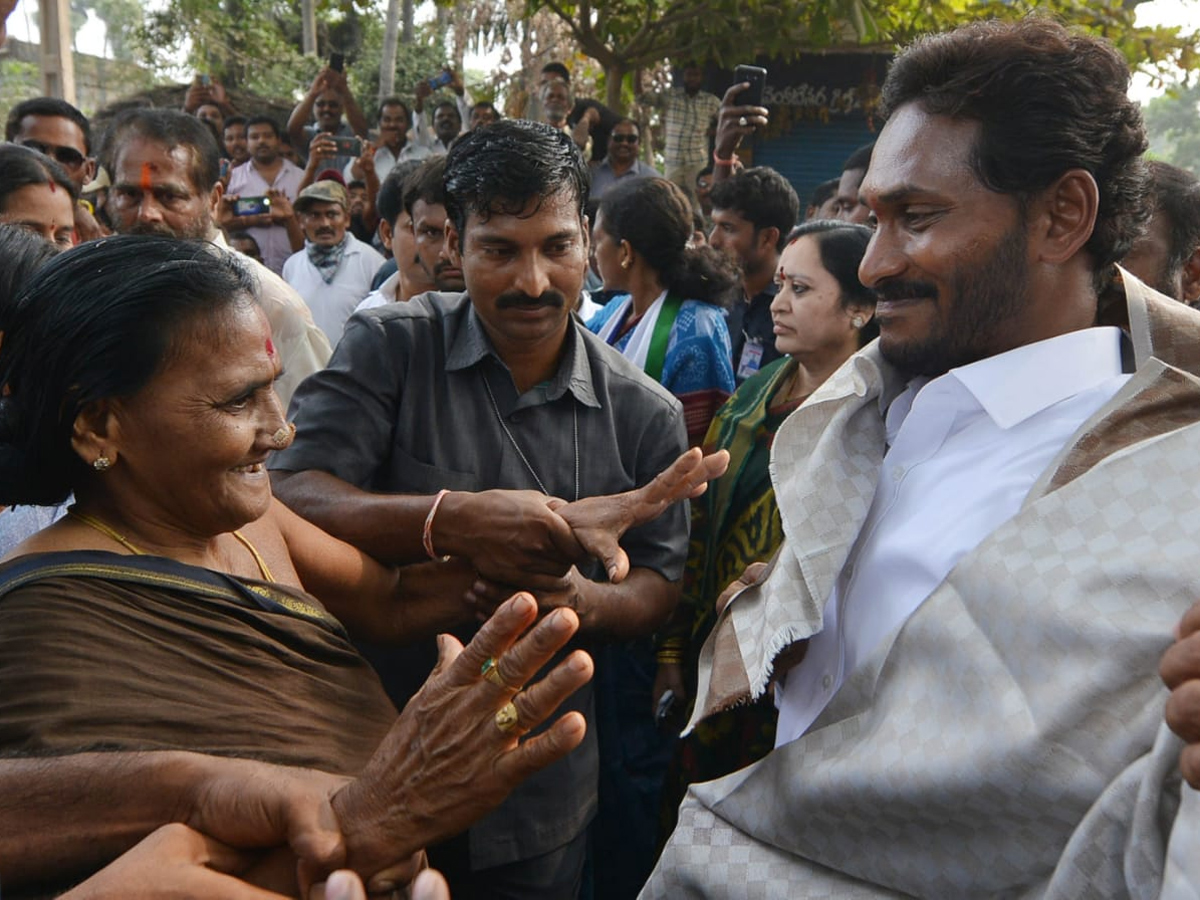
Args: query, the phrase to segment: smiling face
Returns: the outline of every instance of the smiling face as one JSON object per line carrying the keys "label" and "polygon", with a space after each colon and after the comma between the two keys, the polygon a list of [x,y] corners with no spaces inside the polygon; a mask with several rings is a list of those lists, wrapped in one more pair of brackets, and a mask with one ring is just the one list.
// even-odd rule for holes
{"label": "smiling face", "polygon": [[408,113],[404,106],[397,104],[387,104],[380,109],[379,120],[379,133],[383,144],[393,151],[398,151],[406,142],[410,122]]}
{"label": "smiling face", "polygon": [[817,236],[805,235],[794,241],[783,252],[780,259],[780,270],[776,280],[779,289],[770,306],[774,326],[775,346],[780,352],[799,357],[815,357],[821,360],[848,357],[857,347],[857,330],[852,323],[854,315],[869,316],[869,311],[843,308],[842,291],[836,278],[823,265]]}
{"label": "smiling face", "polygon": [[1043,322],[1050,307],[1033,303],[1030,283],[1029,233],[1015,198],[985,189],[969,165],[978,132],[977,123],[927,114],[911,103],[898,109],[882,131],[861,191],[878,223],[860,267],[860,281],[881,293],[876,313],[881,331],[880,352],[903,372],[933,376],[1049,335]]}
{"label": "smiling face", "polygon": [[9,193],[0,206],[0,223],[13,225],[40,236],[60,250],[67,250],[75,244],[74,223],[74,205],[69,194],[57,183],[25,185]]}
{"label": "smiling face", "polygon": [[318,127],[322,132],[335,133],[340,126],[343,113],[343,102],[336,91],[328,90],[321,93],[317,98],[314,104],[315,116]]}
{"label": "smiling face", "polygon": [[279,358],[270,342],[270,328],[259,306],[245,301],[192,328],[164,367],[134,396],[109,401],[114,428],[108,445],[116,451],[114,468],[95,480],[98,489],[107,494],[107,502],[126,514],[207,537],[234,530],[264,515],[271,501],[271,489],[264,463],[274,446],[272,437],[286,422],[272,383],[279,372]]}
{"label": "smiling face", "polygon": [[523,354],[539,350],[558,353],[571,313],[582,289],[588,254],[587,239],[576,198],[564,191],[530,202],[519,215],[496,213],[484,219],[473,212],[467,219],[464,235],[460,235],[451,223],[448,234],[449,259],[462,267],[466,288],[477,315],[502,359],[511,353]]}
{"label": "smiling face", "polygon": [[626,168],[632,165],[636,160],[639,147],[639,133],[636,124],[629,122],[622,122],[613,127],[608,148],[608,153],[611,163],[621,168]]}
{"label": "smiling face", "polygon": [[541,102],[548,121],[552,124],[559,125],[566,121],[572,107],[572,101],[570,89],[566,83],[558,79],[551,79],[544,84],[541,93]]}

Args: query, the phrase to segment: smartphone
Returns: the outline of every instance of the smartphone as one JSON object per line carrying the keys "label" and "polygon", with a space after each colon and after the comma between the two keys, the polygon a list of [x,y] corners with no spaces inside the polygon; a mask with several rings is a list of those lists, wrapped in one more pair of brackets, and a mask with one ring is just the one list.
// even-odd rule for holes
{"label": "smartphone", "polygon": [[197,75],[198,81],[201,86],[207,87],[211,85],[211,77],[207,74],[201,73]]}
{"label": "smartphone", "polygon": [[331,52],[329,59],[329,68],[334,71],[343,72],[345,63],[345,57],[343,53],[337,52]]}
{"label": "smartphone", "polygon": [[221,179],[228,175],[231,169],[231,159],[222,158],[220,162],[220,168],[219,172]]}
{"label": "smartphone", "polygon": [[270,198],[266,196],[255,196],[251,197],[240,197],[234,201],[234,214],[237,216],[247,216],[267,214],[270,212]]}
{"label": "smartphone", "polygon": [[763,106],[763,102],[767,72],[765,68],[747,65],[740,65],[735,68],[733,84],[748,82],[749,86],[737,95],[737,104],[744,106]]}
{"label": "smartphone", "polygon": [[338,157],[339,156],[351,156],[356,158],[362,155],[362,145],[359,139],[355,137],[334,137]]}
{"label": "smartphone", "polygon": [[432,89],[436,90],[449,84],[453,79],[451,72],[444,70],[443,71],[427,80]]}

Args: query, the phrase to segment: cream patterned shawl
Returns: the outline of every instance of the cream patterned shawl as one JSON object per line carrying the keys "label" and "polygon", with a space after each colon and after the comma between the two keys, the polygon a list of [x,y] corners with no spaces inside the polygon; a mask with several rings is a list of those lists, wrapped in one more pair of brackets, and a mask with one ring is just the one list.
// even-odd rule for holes
{"label": "cream patterned shawl", "polygon": [[[1161,724],[1165,691],[1157,677],[1158,661],[1180,616],[1200,595],[1200,373],[1200,315],[1125,277],[1126,299],[1115,315],[1131,338],[1136,372],[1115,398],[1087,422],[1035,485],[1020,512],[965,557],[910,619],[847,681],[808,733],[745,770],[690,790],[677,828],[642,897],[1156,897],[1179,788],[1175,768],[1178,745]],[[778,653],[821,628],[821,610],[869,508],[884,449],[883,410],[904,385],[872,346],[855,356],[783,425],[774,444],[772,470],[787,539],[764,580],[740,594],[724,613],[703,651],[697,718],[766,690]]]}

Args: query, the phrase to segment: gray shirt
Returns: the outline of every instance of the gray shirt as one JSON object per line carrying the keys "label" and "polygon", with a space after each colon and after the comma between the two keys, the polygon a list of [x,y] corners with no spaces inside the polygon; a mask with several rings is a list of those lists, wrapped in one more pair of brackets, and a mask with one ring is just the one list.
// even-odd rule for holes
{"label": "gray shirt", "polygon": [[[288,450],[275,454],[270,465],[277,470],[323,470],[363,489],[386,493],[431,494],[439,490],[538,489],[537,483],[500,425],[499,416],[550,494],[575,500],[577,426],[579,497],[616,493],[648,482],[686,449],[686,433],[679,401],[571,318],[562,360],[554,378],[519,395],[510,373],[496,354],[466,295],[428,293],[404,302],[353,314],[327,368],[306,380],[295,393],[291,411],[297,425],[296,440]],[[532,777],[470,832],[471,866],[485,868],[537,856],[565,844],[583,830],[595,811],[598,764],[591,690],[585,687],[562,707],[581,710],[590,723],[585,743],[565,759]],[[633,566],[651,568],[670,580],[681,578],[687,547],[687,504],[677,504],[657,520],[627,534],[622,542]],[[495,408],[484,384],[485,377],[495,399]]]}

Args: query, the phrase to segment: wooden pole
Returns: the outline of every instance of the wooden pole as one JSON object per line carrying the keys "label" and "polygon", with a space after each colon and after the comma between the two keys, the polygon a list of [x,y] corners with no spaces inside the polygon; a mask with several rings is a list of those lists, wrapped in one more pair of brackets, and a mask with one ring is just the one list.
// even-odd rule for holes
{"label": "wooden pole", "polygon": [[42,0],[38,3],[41,44],[41,68],[43,79],[43,90],[45,95],[62,99],[76,105],[76,88],[70,22],[69,0]]}

